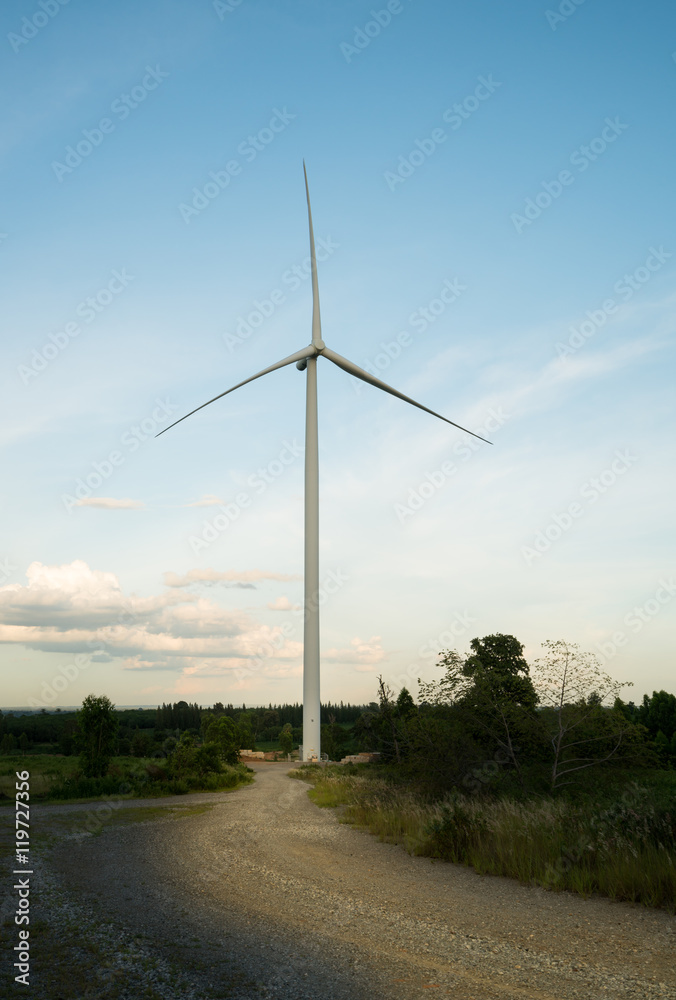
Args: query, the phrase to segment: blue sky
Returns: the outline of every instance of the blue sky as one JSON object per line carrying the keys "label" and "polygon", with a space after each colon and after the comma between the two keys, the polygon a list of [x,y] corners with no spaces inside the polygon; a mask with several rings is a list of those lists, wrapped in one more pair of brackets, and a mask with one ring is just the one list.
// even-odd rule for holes
{"label": "blue sky", "polygon": [[175,2],[13,2],[0,13],[3,199],[0,220],[3,286],[0,649],[3,705],[73,705],[92,690],[125,705],[177,700],[264,703],[301,699],[304,377],[291,366],[250,385],[155,439],[172,419],[310,342],[311,301],[302,160],[307,160],[317,241],[324,339],[329,346],[417,400],[495,442],[475,449],[461,433],[319,361],[323,699],[372,701],[378,672],[395,688],[439,676],[433,653],[497,631],[517,635],[534,661],[544,640],[562,638],[596,654],[612,677],[635,682],[629,697],[673,686],[673,318],[676,290],[673,114],[676,91],[676,16],[666,1],[640,12],[625,0],[442,3]]}

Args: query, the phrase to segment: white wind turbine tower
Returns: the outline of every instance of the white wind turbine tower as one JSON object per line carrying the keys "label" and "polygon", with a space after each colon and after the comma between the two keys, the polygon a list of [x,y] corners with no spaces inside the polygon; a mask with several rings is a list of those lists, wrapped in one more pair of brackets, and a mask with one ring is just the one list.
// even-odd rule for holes
{"label": "white wind turbine tower", "polygon": [[315,247],[307,175],[304,163],[304,169],[309,225],[313,306],[311,343],[293,354],[248,378],[196,408],[160,432],[157,437],[198,411],[240,387],[275,370],[295,363],[300,372],[307,370],[306,398],[305,469],[305,548],[304,571],[304,643],[303,666],[303,760],[320,759],[320,670],[319,593],[318,429],[317,414],[317,360],[320,356],[332,362],[347,373],[404,401],[489,444],[485,438],[438,414],[374,377],[347,359],[328,348],[322,338]]}

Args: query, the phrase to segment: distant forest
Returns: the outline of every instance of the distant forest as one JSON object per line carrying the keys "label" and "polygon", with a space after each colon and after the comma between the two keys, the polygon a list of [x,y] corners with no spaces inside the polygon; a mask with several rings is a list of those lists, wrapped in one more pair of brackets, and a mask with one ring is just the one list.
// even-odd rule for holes
{"label": "distant forest", "polygon": [[[218,702],[206,708],[194,703],[180,702],[159,705],[156,709],[120,709],[115,712],[119,722],[118,738],[120,754],[142,756],[167,736],[190,732],[197,736],[201,733],[203,715],[227,716],[236,721],[245,732],[250,732],[252,741],[272,742],[277,740],[284,725],[291,725],[296,744],[302,740],[302,703],[248,707]],[[56,710],[18,713],[0,711],[0,753],[11,753],[18,749],[25,750],[39,747],[44,752],[51,750],[69,755],[73,752],[73,742],[76,729],[77,711]],[[321,720],[324,725],[352,726],[363,714],[379,710],[377,704],[357,705],[342,702],[335,704],[329,702],[321,706]]]}

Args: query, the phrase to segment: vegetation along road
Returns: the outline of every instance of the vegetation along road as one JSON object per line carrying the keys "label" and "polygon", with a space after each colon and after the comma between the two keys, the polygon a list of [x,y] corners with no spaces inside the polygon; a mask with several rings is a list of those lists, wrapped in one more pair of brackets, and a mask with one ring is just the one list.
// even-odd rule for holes
{"label": "vegetation along road", "polygon": [[39,922],[35,942],[36,977],[31,985],[33,999],[156,997],[165,1000],[214,997],[355,1000],[423,997],[431,990],[462,1000],[545,1000],[676,997],[676,920],[664,911],[524,886],[505,878],[479,875],[467,868],[413,855],[340,822],[336,810],[319,808],[308,799],[306,782],[289,779],[290,764],[255,764],[256,782],[233,791],[124,803],[102,826],[101,833],[75,840],[71,836],[86,805],[36,805],[32,819],[35,831],[50,831],[41,848],[35,841],[41,879],[34,910]]}

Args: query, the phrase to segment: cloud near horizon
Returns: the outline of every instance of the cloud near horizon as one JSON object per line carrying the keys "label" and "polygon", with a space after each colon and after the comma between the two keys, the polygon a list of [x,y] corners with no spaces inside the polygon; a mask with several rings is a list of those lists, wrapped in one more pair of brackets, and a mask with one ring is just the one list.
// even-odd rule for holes
{"label": "cloud near horizon", "polygon": [[77,501],[73,506],[88,506],[103,509],[142,509],[146,506],[144,502],[126,498],[94,497],[89,497]]}
{"label": "cloud near horizon", "polygon": [[[35,561],[27,568],[27,585],[15,583],[0,587],[0,643],[20,644],[35,650],[70,654],[89,653],[95,661],[118,659],[123,669],[138,671],[172,670],[187,676],[210,676],[234,674],[237,680],[254,676],[285,677],[299,673],[302,662],[302,617],[293,631],[260,623],[243,610],[222,607],[213,601],[181,589],[196,580],[219,578],[288,579],[293,577],[256,570],[216,574],[212,571],[192,571],[172,585],[175,589],[147,597],[124,594],[115,574],[91,569],[83,560],[52,567]],[[355,637],[349,649],[329,649],[323,658],[354,665],[356,670],[368,669],[385,655],[376,637],[365,643]],[[280,608],[286,597],[275,602]]]}
{"label": "cloud near horizon", "polygon": [[185,507],[205,507],[218,506],[224,504],[224,500],[212,494],[206,494],[198,500],[181,505]]}

